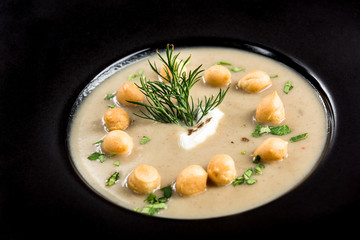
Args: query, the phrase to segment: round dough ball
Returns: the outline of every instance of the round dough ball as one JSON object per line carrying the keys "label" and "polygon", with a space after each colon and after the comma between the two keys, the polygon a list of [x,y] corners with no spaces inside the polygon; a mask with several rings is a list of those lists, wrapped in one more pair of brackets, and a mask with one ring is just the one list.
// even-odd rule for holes
{"label": "round dough ball", "polygon": [[149,194],[151,193],[160,186],[161,178],[156,168],[150,165],[140,164],[142,165],[137,166],[130,175],[127,182],[129,187],[134,191],[141,194]]}
{"label": "round dough ball", "polygon": [[197,165],[190,165],[182,170],[178,176],[176,182],[176,191],[180,194],[186,196],[194,195],[204,191],[206,188],[207,177],[207,173],[201,166]]}
{"label": "round dough ball", "polygon": [[127,128],[129,126],[130,122],[130,118],[128,114],[124,109],[118,108],[111,108],[113,109],[108,109],[104,114],[104,118],[105,126],[106,126],[108,130],[112,131],[113,130],[123,130]]}
{"label": "round dough ball", "polygon": [[231,74],[229,70],[225,67],[221,65],[214,65],[207,69],[206,69],[204,74],[205,82],[213,86],[223,86],[229,84],[231,81]]}
{"label": "round dough ball", "polygon": [[254,157],[258,156],[259,154],[261,161],[269,162],[274,161],[278,161],[286,158],[288,153],[287,152],[288,142],[283,140],[279,138],[272,137],[267,139],[260,144],[253,154]]}
{"label": "round dough ball", "polygon": [[247,92],[252,93],[256,93],[261,91],[264,90],[272,85],[272,82],[269,75],[265,72],[260,70],[253,70],[245,75],[245,76],[241,78],[237,84],[237,86]]}
{"label": "round dough ball", "polygon": [[260,122],[279,123],[281,123],[285,118],[285,111],[283,103],[278,95],[276,89],[274,92],[266,96],[261,100],[256,109],[256,120]]}
{"label": "round dough ball", "polygon": [[127,102],[128,101],[142,102],[144,98],[144,95],[134,83],[131,83],[125,82],[118,91],[116,96],[118,101],[122,104],[126,106],[139,106],[135,104]]}
{"label": "round dough ball", "polygon": [[113,130],[108,133],[105,137],[103,142],[102,145],[103,150],[107,152],[108,153],[115,153],[121,155],[129,155],[131,152],[133,148],[133,141],[131,137],[125,132],[121,130]]}
{"label": "round dough ball", "polygon": [[207,172],[209,177],[211,181],[218,185],[224,185],[232,182],[235,178],[237,173],[236,172],[235,163],[234,161],[229,155],[225,154],[218,154],[220,155],[215,155],[210,161],[207,168]]}

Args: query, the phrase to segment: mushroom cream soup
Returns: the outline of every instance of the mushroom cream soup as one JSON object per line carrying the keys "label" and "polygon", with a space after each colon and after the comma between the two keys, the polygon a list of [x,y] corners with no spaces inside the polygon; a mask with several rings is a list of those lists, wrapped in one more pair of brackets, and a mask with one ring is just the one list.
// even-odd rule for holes
{"label": "mushroom cream soup", "polygon": [[[145,76],[147,80],[162,81],[151,68],[148,61],[155,63],[159,70],[162,65],[157,54],[150,54],[115,71],[88,94],[77,108],[72,120],[69,135],[69,146],[72,160],[76,170],[90,187],[106,199],[127,209],[140,212],[148,203],[144,201],[152,191],[158,198],[164,195],[160,188],[171,186],[172,195],[165,204],[166,208],[158,210],[157,216],[169,218],[191,219],[216,217],[239,213],[265,204],[283,195],[295,187],[307,177],[317,165],[327,141],[328,134],[327,115],[322,101],[313,87],[299,74],[281,63],[261,55],[237,49],[218,47],[193,47],[174,50],[174,54],[180,52],[178,59],[187,59],[191,54],[191,59],[185,66],[187,73],[201,65],[200,79],[191,89],[190,93],[196,104],[198,97],[201,101],[205,97],[217,96],[219,89],[225,90],[231,84],[221,104],[203,118],[202,128],[188,127],[171,123],[162,123],[138,117],[145,110],[143,106],[128,106],[119,102],[116,95],[123,83],[137,83],[140,87],[140,78]],[[121,108],[128,114],[129,122],[121,132],[132,140],[127,153],[115,155],[104,151],[105,137],[110,131],[105,125],[104,114],[109,108]],[[256,118],[258,105],[265,97],[273,95],[280,101],[285,118],[275,123],[258,122]],[[197,178],[201,179],[203,189],[194,194],[187,195],[176,187],[176,182],[182,170],[193,165],[201,167]],[[278,159],[266,161],[260,156],[260,162],[254,162],[254,152],[266,140],[271,138],[281,139],[286,152]],[[267,75],[265,87],[257,92],[248,92],[238,84],[239,80],[254,70],[260,70]],[[205,71],[215,65],[223,66],[229,77],[225,85],[217,86],[209,84],[204,77]],[[213,167],[211,174],[206,172],[210,161],[215,155],[221,155],[227,167],[232,168],[218,184],[209,177],[222,175],[221,168]],[[128,184],[141,184],[147,180],[141,179],[142,175],[149,179],[154,177],[141,194]],[[285,125],[292,131],[282,135],[274,135],[269,129]],[[289,139],[307,132],[307,138],[293,142]],[[258,123],[265,128],[256,136],[252,136]],[[140,164],[144,168],[136,170],[136,175],[129,177]],[[248,169],[253,169],[252,175],[244,175]],[[190,180],[181,184],[193,184],[195,180]],[[92,160],[88,158],[95,152]],[[113,97],[105,97],[112,93]],[[145,165],[151,166],[150,171]]]}

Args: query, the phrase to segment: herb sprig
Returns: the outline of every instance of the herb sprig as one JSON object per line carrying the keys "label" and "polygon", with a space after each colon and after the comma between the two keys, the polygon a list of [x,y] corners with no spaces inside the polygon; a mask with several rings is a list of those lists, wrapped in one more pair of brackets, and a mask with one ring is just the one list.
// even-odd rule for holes
{"label": "herb sprig", "polygon": [[217,107],[223,100],[230,86],[230,84],[225,91],[220,88],[219,93],[215,96],[206,97],[206,95],[203,100],[197,99],[197,105],[190,94],[190,90],[201,78],[200,73],[204,72],[200,69],[202,64],[187,74],[183,68],[189,63],[191,56],[190,56],[185,60],[179,60],[178,57],[180,53],[174,54],[174,45],[167,44],[165,54],[165,58],[157,51],[158,56],[165,67],[165,76],[160,73],[155,63],[153,64],[149,61],[150,66],[156,74],[167,81],[151,81],[146,79],[146,77],[140,78],[140,85],[136,84],[140,90],[145,96],[147,100],[147,103],[127,101],[144,107],[146,111],[140,110],[141,114],[134,114],[139,117],[163,123],[173,123],[179,125],[185,125],[189,127],[193,126],[199,122],[207,113]]}

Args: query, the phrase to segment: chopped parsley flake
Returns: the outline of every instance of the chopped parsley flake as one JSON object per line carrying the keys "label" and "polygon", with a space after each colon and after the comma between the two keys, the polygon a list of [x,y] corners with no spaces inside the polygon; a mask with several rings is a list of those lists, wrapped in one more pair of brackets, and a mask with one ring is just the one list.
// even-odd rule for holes
{"label": "chopped parsley flake", "polygon": [[143,136],[140,142],[141,145],[145,144],[151,140],[149,137],[145,136]]}
{"label": "chopped parsley flake", "polygon": [[88,158],[89,160],[93,160],[100,159],[98,158],[102,155],[104,155],[104,154],[97,152],[95,152],[91,154]]}
{"label": "chopped parsley flake", "polygon": [[107,180],[106,186],[109,186],[114,185],[119,178],[119,172],[116,172],[112,174]]}
{"label": "chopped parsley flake", "polygon": [[[247,169],[242,175],[234,179],[233,183],[232,181],[233,186],[234,186],[240,185],[245,183],[248,185],[256,184],[257,180],[251,177],[254,174],[262,174],[262,169],[266,167],[262,164],[258,164],[256,167]],[[260,157],[259,158],[260,160]]]}
{"label": "chopped parsley flake", "polygon": [[294,88],[292,85],[292,83],[290,80],[286,82],[284,88],[284,93],[288,94],[290,90]]}
{"label": "chopped parsley flake", "polygon": [[90,160],[95,160],[99,159],[100,162],[103,163],[105,159],[105,157],[110,158],[116,155],[115,153],[107,155],[103,154],[104,153],[95,152],[91,154],[88,158]]}
{"label": "chopped parsley flake", "polygon": [[290,128],[286,125],[281,125],[283,126],[274,127],[270,127],[271,134],[276,135],[283,135],[287,134],[291,132]]}
{"label": "chopped parsley flake", "polygon": [[158,198],[154,193],[150,193],[146,199],[144,201],[148,203],[141,211],[138,207],[134,210],[144,214],[151,215],[157,215],[159,211],[159,210],[168,208],[167,207],[167,205],[165,204],[172,195],[172,190],[171,186],[167,186],[160,189],[163,193],[163,196]]}
{"label": "chopped parsley flake", "polygon": [[166,209],[166,207],[167,207],[165,203],[156,203],[152,204],[149,204],[144,207],[140,212],[144,214],[151,215],[157,215],[157,213],[158,213],[160,209]]}
{"label": "chopped parsley flake", "polygon": [[93,145],[99,144],[103,142],[103,140],[100,140],[98,141],[92,144],[95,144]]}
{"label": "chopped parsley flake", "polygon": [[256,164],[260,162],[261,158],[258,154],[254,159],[253,162],[253,163],[257,163]]}
{"label": "chopped parsley flake", "polygon": [[223,61],[221,61],[216,64],[218,65],[230,65],[228,66],[233,65],[231,63]]}
{"label": "chopped parsley flake", "polygon": [[163,191],[164,197],[168,199],[169,198],[172,196],[172,190],[171,186],[167,186],[162,188],[159,190]]}
{"label": "chopped parsley flake", "polygon": [[262,164],[259,164],[258,166],[254,168],[255,173],[258,174],[262,174],[262,169],[266,167]]}
{"label": "chopped parsley flake", "polygon": [[107,94],[104,99],[104,100],[108,100],[112,99],[115,95],[111,93],[112,94]]}
{"label": "chopped parsley flake", "polygon": [[270,133],[274,135],[283,135],[287,134],[291,132],[290,128],[286,125],[279,126],[275,127],[269,126],[262,126],[259,124],[257,124],[253,133],[252,134],[253,137],[258,137],[266,133]]}
{"label": "chopped parsley flake", "polygon": [[289,141],[292,142],[294,142],[302,140],[306,138],[308,134],[309,133],[303,133],[305,134],[296,135],[298,136],[291,137]]}
{"label": "chopped parsley flake", "polygon": [[236,72],[243,71],[246,69],[243,67],[234,67],[230,69],[232,72]]}
{"label": "chopped parsley flake", "polygon": [[137,78],[138,77],[142,78],[143,76],[143,70],[138,70],[138,72],[134,74],[130,74],[128,77],[128,80],[132,80]]}
{"label": "chopped parsley flake", "polygon": [[[246,69],[243,67],[233,67],[229,69],[231,70],[229,71],[236,72],[243,71]],[[223,61],[221,61],[216,64],[218,65],[225,65],[232,66],[232,63]]]}

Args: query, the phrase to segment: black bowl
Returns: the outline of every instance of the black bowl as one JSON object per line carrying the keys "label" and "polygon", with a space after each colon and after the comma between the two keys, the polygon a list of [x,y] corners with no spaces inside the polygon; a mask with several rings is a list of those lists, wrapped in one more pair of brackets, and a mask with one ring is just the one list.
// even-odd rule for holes
{"label": "black bowl", "polygon": [[[1,235],[10,238],[34,236],[56,236],[117,237],[128,234],[155,236],[156,233],[174,237],[182,233],[187,236],[223,233],[237,234],[251,233],[254,237],[263,234],[285,234],[291,231],[295,235],[328,232],[350,233],[355,223],[350,219],[359,213],[360,191],[360,165],[357,161],[357,150],[360,146],[358,122],[360,115],[357,91],[360,87],[357,70],[360,59],[358,44],[360,40],[360,8],[357,2],[338,2],[316,1],[309,3],[299,1],[283,2],[254,1],[238,3],[208,1],[204,2],[188,1],[165,3],[156,2],[112,1],[103,2],[91,1],[46,1],[41,3],[33,1],[6,1],[1,6],[1,26],[2,36],[0,46],[2,57],[0,61],[2,136],[1,144],[4,155],[0,161],[1,190],[0,201]],[[204,45],[204,43],[212,45],[217,44],[237,47],[269,56],[289,65],[306,77],[320,93],[330,114],[331,126],[337,128],[330,137],[326,156],[308,178],[295,189],[275,201],[247,212],[220,218],[197,220],[178,220],[144,216],[114,205],[96,194],[83,183],[72,166],[68,156],[66,142],[68,118],[74,103],[81,92],[96,75],[112,63],[139,50],[156,47],[168,43],[183,45]]]}

